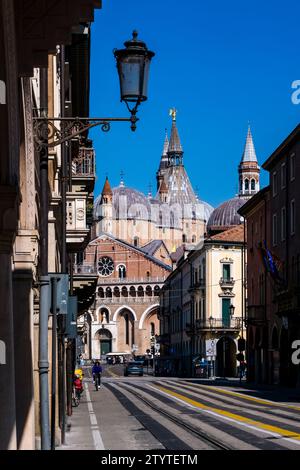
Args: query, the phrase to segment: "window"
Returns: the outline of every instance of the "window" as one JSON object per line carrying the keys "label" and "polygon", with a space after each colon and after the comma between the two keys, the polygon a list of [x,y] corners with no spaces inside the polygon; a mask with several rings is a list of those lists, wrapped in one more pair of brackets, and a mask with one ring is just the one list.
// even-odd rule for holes
{"label": "window", "polygon": [[273,246],[276,246],[277,244],[277,214],[273,214],[273,228],[272,226],[273,234]]}
{"label": "window", "polygon": [[195,243],[196,241],[196,237],[194,234],[192,237],[192,243]]}
{"label": "window", "polygon": [[295,202],[294,198],[291,202],[290,208],[290,212],[291,228],[291,234],[295,234]]}
{"label": "window", "polygon": [[251,179],[251,190],[254,191],[255,189],[255,179]]}
{"label": "window", "polygon": [[150,325],[150,335],[152,338],[155,334],[155,324],[152,322]]}
{"label": "window", "polygon": [[187,242],[187,238],[185,234],[183,234],[182,237],[182,242],[185,243]]}
{"label": "window", "polygon": [[281,241],[284,241],[286,238],[286,208],[284,207],[282,207],[281,212]]}
{"label": "window", "polygon": [[134,237],[134,246],[137,247],[139,242],[139,241],[138,237]]}
{"label": "window", "polygon": [[273,196],[276,196],[277,194],[277,175],[276,170],[273,174],[273,179],[272,192]]}
{"label": "window", "polygon": [[126,278],[126,266],[124,265],[119,265],[118,268],[118,274],[120,279],[122,279]]}
{"label": "window", "polygon": [[286,186],[286,164],[284,163],[282,163],[281,168],[281,189],[285,188]]}
{"label": "window", "polygon": [[230,264],[223,264],[223,279],[225,280],[229,280],[230,278]]}
{"label": "window", "polygon": [[290,157],[290,177],[291,181],[295,179],[295,154],[292,154]]}
{"label": "window", "polygon": [[249,180],[247,179],[245,179],[245,191],[248,191],[249,189]]}

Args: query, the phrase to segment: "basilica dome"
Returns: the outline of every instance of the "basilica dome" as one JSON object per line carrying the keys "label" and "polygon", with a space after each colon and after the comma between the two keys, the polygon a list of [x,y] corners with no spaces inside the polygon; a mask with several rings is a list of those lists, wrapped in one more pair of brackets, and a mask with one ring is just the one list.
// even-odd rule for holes
{"label": "basilica dome", "polygon": [[231,227],[232,226],[241,224],[241,217],[237,212],[246,202],[249,198],[237,196],[224,202],[213,211],[209,218],[207,226],[208,231],[221,231]]}
{"label": "basilica dome", "polygon": [[[111,190],[112,199],[113,213],[114,217],[118,219],[132,219],[149,220],[151,213],[151,207],[149,199],[141,192],[132,188],[123,186],[122,183],[120,186],[116,187]],[[102,195],[98,196],[95,201],[94,206],[94,216],[96,220],[101,213],[101,208],[103,192]]]}

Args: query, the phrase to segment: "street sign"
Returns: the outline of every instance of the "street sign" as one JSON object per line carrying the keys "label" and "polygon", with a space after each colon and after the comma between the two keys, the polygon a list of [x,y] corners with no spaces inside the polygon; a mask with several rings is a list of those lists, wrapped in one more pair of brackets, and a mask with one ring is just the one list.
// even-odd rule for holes
{"label": "street sign", "polygon": [[160,344],[159,343],[155,343],[155,350],[158,351],[160,350]]}
{"label": "street sign", "polygon": [[214,339],[209,339],[211,340],[206,340],[206,356],[216,356],[216,340]]}

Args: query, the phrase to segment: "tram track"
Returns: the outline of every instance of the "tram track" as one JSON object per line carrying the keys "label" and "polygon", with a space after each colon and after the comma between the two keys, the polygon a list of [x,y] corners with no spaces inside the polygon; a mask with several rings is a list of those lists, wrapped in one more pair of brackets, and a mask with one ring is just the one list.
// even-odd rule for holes
{"label": "tram track", "polygon": [[195,428],[188,423],[184,419],[180,419],[167,411],[163,409],[158,407],[149,400],[131,388],[126,386],[125,384],[118,384],[119,388],[128,392],[137,399],[141,401],[145,405],[157,413],[170,421],[180,428],[185,430],[190,434],[199,439],[203,442],[207,444],[214,450],[235,450],[234,448],[217,439],[211,435],[205,432]]}

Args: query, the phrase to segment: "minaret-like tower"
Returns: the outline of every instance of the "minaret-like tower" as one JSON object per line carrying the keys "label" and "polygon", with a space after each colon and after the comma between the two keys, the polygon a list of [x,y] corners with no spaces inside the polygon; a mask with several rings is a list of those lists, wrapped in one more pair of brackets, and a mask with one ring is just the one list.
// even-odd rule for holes
{"label": "minaret-like tower", "polygon": [[174,108],[170,110],[170,114],[172,117],[172,124],[170,140],[167,153],[168,157],[168,166],[176,166],[183,165],[183,151],[179,136],[179,135],[176,123],[176,118],[177,112],[175,108]]}
{"label": "minaret-like tower", "polygon": [[100,208],[100,215],[99,232],[112,233],[112,221],[113,197],[113,193],[107,176],[106,178],[101,195]]}
{"label": "minaret-like tower", "polygon": [[259,191],[260,187],[259,177],[260,173],[260,168],[257,159],[251,131],[249,124],[245,147],[241,161],[238,168],[239,174],[239,196],[246,197],[250,197]]}
{"label": "minaret-like tower", "polygon": [[167,154],[169,145],[169,141],[167,133],[167,129],[165,129],[165,137],[162,155],[161,158],[159,168],[156,174],[157,184],[157,190],[159,190],[161,183],[164,179],[164,175],[166,171],[166,169],[168,165],[168,156]]}

